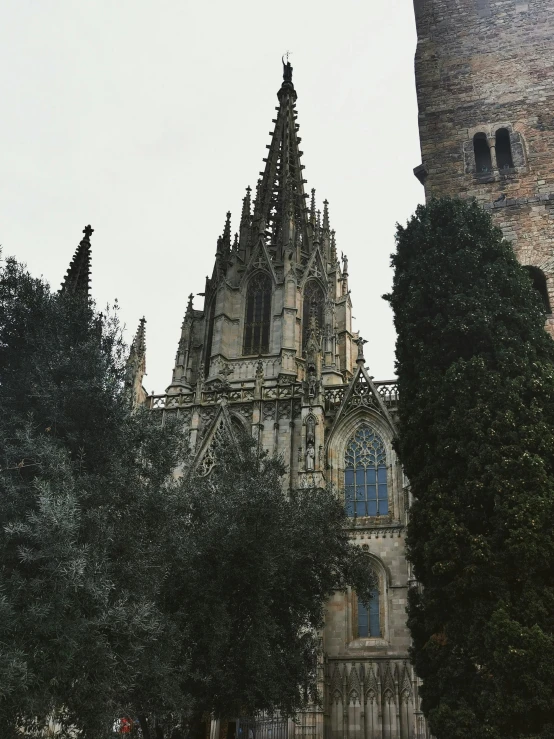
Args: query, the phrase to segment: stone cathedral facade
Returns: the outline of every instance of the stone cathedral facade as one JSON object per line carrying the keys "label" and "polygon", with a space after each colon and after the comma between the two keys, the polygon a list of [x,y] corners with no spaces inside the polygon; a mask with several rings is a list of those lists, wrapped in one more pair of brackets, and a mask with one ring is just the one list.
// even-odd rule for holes
{"label": "stone cathedral facade", "polygon": [[[327,201],[318,209],[314,191],[306,192],[292,69],[287,62],[263,168],[254,193],[247,187],[237,232],[232,236],[230,213],[218,240],[212,275],[205,282],[203,308],[196,308],[191,294],[183,321],[171,384],[163,395],[145,398],[141,387],[144,370],[144,322],[139,329],[132,348],[130,386],[138,402],[145,402],[155,413],[179,413],[189,431],[199,470],[208,475],[214,460],[213,446],[217,436],[245,430],[269,453],[280,455],[288,468],[287,487],[334,485],[344,498],[353,540],[370,554],[379,584],[368,611],[353,592],[337,593],[328,605],[325,627],[321,632],[322,656],[319,683],[324,704],[288,723],[288,736],[373,739],[422,739],[428,735],[418,702],[418,685],[408,659],[410,637],[405,620],[410,571],[405,552],[408,492],[392,443],[395,432],[396,387],[394,381],[374,381],[365,365],[362,337],[352,331],[352,303],[348,280],[348,260],[343,254],[339,259]],[[225,724],[212,721],[211,739],[231,739],[233,734],[244,737],[239,720]],[[260,738],[276,729],[259,725],[254,733]]]}
{"label": "stone cathedral facade", "polygon": [[[347,258],[338,252],[327,201],[318,209],[314,190],[306,191],[292,70],[287,62],[262,172],[254,192],[247,188],[236,235],[232,236],[230,213],[218,240],[212,276],[206,280],[203,309],[196,308],[191,294],[183,321],[171,384],[164,395],[146,397],[142,387],[144,368],[144,323],[139,328],[130,357],[130,386],[137,402],[145,403],[156,413],[179,413],[190,432],[197,463],[204,474],[210,474],[215,436],[245,430],[269,453],[281,455],[288,468],[287,487],[333,484],[345,501],[352,539],[369,553],[380,583],[368,612],[352,592],[338,593],[329,601],[322,639],[320,682],[322,705],[287,725],[288,736],[334,739],[430,739],[418,699],[418,684],[408,660],[410,638],[406,623],[407,592],[413,581],[404,548],[410,495],[393,447],[397,393],[394,381],[375,381],[365,366],[363,337],[353,332]],[[413,171],[425,187],[425,197],[446,195],[476,198],[503,230],[543,298],[547,329],[554,334],[554,109],[554,21],[548,0],[414,0],[418,39],[415,64],[422,163]],[[227,723],[212,722],[209,739],[251,739],[240,729],[240,720]],[[259,724],[255,728],[256,739],[283,739],[283,732]]]}

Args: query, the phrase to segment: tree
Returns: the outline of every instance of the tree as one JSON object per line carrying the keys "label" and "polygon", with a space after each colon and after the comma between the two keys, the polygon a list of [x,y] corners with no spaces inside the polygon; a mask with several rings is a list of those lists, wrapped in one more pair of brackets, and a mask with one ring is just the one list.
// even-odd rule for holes
{"label": "tree", "polygon": [[[0,604],[0,735],[10,738],[20,727],[41,728],[52,713],[62,712],[62,725],[79,727],[83,736],[103,737],[127,702],[141,669],[147,645],[157,642],[165,673],[177,669],[165,645],[170,626],[155,603],[160,583],[167,571],[167,557],[161,546],[167,521],[172,519],[172,471],[180,459],[180,438],[169,425],[161,429],[151,414],[131,414],[124,389],[125,351],[116,319],[95,314],[87,299],[66,291],[54,295],[43,281],[34,279],[11,258],[0,269],[0,561],[2,590]],[[163,670],[158,669],[157,678],[163,688]]]}
{"label": "tree", "polygon": [[408,530],[409,553],[420,588],[410,592],[409,623],[413,639],[412,656],[418,675],[423,678],[423,708],[436,739],[554,737],[554,343],[544,329],[544,310],[526,272],[519,266],[510,245],[476,202],[443,199],[419,207],[406,228],[398,227],[394,283],[390,299],[395,315],[399,393],[399,451],[414,497]]}
{"label": "tree", "polygon": [[145,739],[162,736],[185,716],[193,723],[205,712],[226,718],[267,709],[291,714],[315,697],[317,637],[327,598],[336,589],[351,583],[367,601],[373,584],[366,555],[348,541],[344,509],[334,492],[326,490],[285,491],[282,484],[283,464],[262,454],[251,438],[227,439],[216,445],[216,463],[210,474],[203,477],[190,454],[179,415],[161,417],[147,410],[132,411],[125,385],[125,349],[115,315],[101,316],[86,298],[66,291],[53,294],[42,280],[34,279],[11,258],[0,270],[0,736],[35,736],[54,713],[68,737],[76,727],[83,739],[109,737],[115,717],[140,715]]}
{"label": "tree", "polygon": [[174,616],[187,636],[187,660],[191,668],[184,678],[183,691],[192,697],[197,716],[205,712],[223,718],[279,710],[287,716],[305,707],[308,701],[317,699],[315,692],[318,639],[317,630],[322,626],[325,605],[332,592],[352,583],[367,601],[374,583],[366,554],[348,540],[344,507],[333,491],[322,489],[286,490],[283,486],[284,464],[260,452],[251,438],[243,436],[234,444],[228,439],[216,445],[216,463],[209,475],[191,474],[182,485],[191,516],[181,530],[182,542],[174,542],[178,569],[166,583],[164,605]]}

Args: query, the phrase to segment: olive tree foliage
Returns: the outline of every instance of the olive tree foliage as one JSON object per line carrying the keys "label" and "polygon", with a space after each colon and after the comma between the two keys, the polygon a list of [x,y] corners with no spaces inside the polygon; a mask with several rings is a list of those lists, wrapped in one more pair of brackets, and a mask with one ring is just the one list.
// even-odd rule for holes
{"label": "olive tree foliage", "polygon": [[97,315],[87,300],[67,293],[54,294],[42,280],[34,279],[16,262],[9,258],[0,269],[0,734],[5,738],[24,728],[42,727],[52,713],[63,716],[62,725],[79,727],[84,736],[102,736],[130,698],[151,643],[159,647],[158,683],[163,687],[165,675],[175,670],[168,648],[172,626],[157,606],[156,595],[169,567],[163,547],[164,532],[173,517],[176,486],[170,474],[181,457],[181,438],[168,424],[163,429],[149,413],[131,414],[124,386],[125,350],[115,315]]}
{"label": "olive tree foliage", "polygon": [[397,332],[397,362],[399,389],[399,451],[414,497],[408,530],[409,553],[420,588],[410,593],[409,624],[413,639],[412,656],[418,675],[423,678],[423,708],[436,739],[472,739],[545,738],[554,736],[554,345],[544,328],[544,308],[525,270],[520,267],[509,244],[476,202],[441,199],[419,207],[405,228],[398,227],[393,290],[390,296]]}
{"label": "olive tree foliage", "polygon": [[367,600],[373,581],[363,552],[348,541],[344,509],[332,491],[306,490],[289,493],[283,488],[283,463],[267,457],[249,437],[217,446],[217,465],[206,478],[196,472],[180,416],[131,409],[125,386],[126,352],[115,312],[97,314],[91,302],[64,292],[54,294],[42,280],[34,278],[12,258],[0,264],[0,737],[38,736],[51,716],[57,718],[63,736],[108,737],[117,716],[140,717],[145,738],[165,736],[178,724],[193,724],[206,712],[224,717],[266,709],[293,713],[314,696],[318,628],[322,625],[325,601],[334,590],[352,583]]}

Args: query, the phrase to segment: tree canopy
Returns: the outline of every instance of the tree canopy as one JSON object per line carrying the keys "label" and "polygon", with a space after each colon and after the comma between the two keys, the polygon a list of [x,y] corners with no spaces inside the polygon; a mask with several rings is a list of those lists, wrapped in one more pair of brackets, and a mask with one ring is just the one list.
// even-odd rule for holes
{"label": "tree canopy", "polygon": [[544,329],[545,317],[541,300],[502,234],[476,202],[441,199],[419,207],[405,228],[398,227],[393,290],[390,296],[397,332],[397,361],[399,392],[399,453],[414,496],[408,530],[409,553],[420,588],[411,591],[409,605],[409,623],[413,639],[412,656],[418,675],[423,678],[423,708],[436,739],[548,738],[554,734],[554,343]]}
{"label": "tree canopy", "polygon": [[67,291],[53,293],[43,281],[30,276],[13,258],[0,265],[0,574],[0,735],[7,738],[42,729],[49,716],[56,715],[66,733],[76,726],[84,738],[109,736],[115,717],[141,715],[144,734],[150,735],[150,715],[160,718],[157,736],[183,720],[206,712],[227,718],[266,709],[292,713],[313,698],[318,647],[316,630],[321,626],[325,602],[333,590],[352,584],[368,599],[373,580],[364,553],[348,541],[343,507],[331,490],[286,491],[282,486],[283,463],[267,457],[248,436],[218,445],[215,468],[205,477],[195,470],[180,416],[132,409],[125,386],[125,349],[115,313],[97,314],[91,302]]}

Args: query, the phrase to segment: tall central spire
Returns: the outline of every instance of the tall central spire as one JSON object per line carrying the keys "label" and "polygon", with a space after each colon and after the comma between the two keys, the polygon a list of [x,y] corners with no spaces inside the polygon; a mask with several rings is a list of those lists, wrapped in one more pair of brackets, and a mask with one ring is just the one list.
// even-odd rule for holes
{"label": "tall central spire", "polygon": [[252,224],[255,234],[265,228],[268,248],[276,260],[281,260],[285,249],[290,248],[296,249],[299,257],[308,255],[312,247],[312,236],[308,221],[304,189],[305,181],[302,176],[303,165],[299,162],[303,153],[299,148],[301,139],[298,135],[296,104],[297,95],[292,82],[292,67],[289,61],[283,63],[283,82],[278,93],[277,117],[273,121],[275,127],[271,135],[271,142],[268,146],[268,156],[264,159],[265,167],[261,174],[254,210]]}

